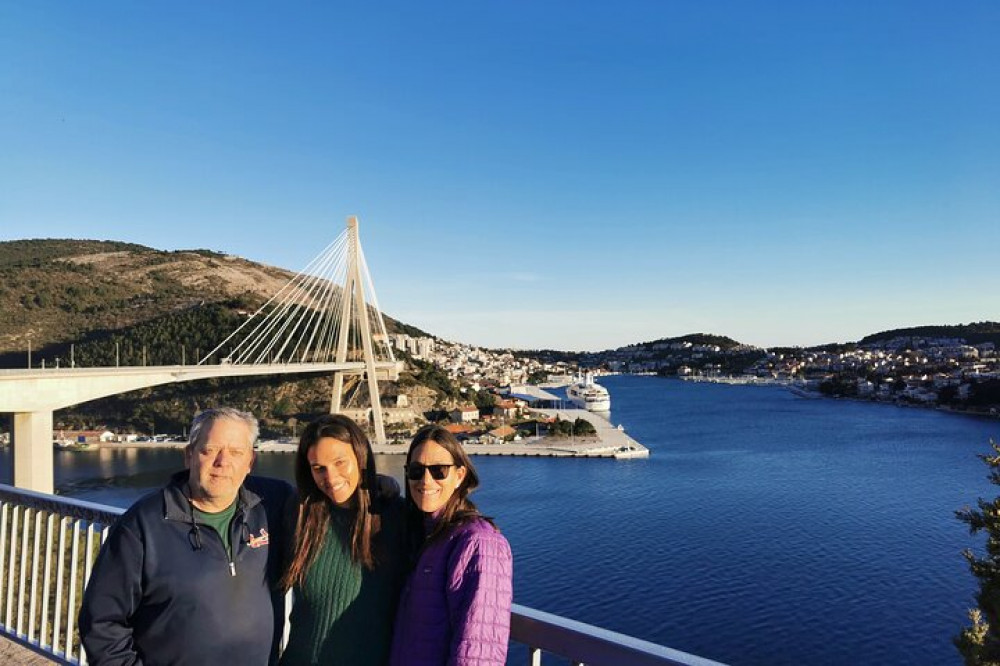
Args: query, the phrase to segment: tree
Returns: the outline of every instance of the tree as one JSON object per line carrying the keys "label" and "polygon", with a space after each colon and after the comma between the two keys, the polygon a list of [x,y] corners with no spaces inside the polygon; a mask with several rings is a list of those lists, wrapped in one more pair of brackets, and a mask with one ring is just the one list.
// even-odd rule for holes
{"label": "tree", "polygon": [[497,403],[495,395],[486,389],[477,391],[470,388],[467,393],[467,398],[471,400],[478,409],[482,410],[491,410]]}
{"label": "tree", "polygon": [[533,385],[537,385],[543,383],[548,380],[549,371],[541,370],[533,370],[529,375],[527,379],[527,383]]}
{"label": "tree", "polygon": [[958,398],[958,387],[953,385],[947,385],[942,387],[938,392],[938,403],[944,405],[954,404],[960,402]]}
{"label": "tree", "polygon": [[273,415],[280,418],[284,418],[289,416],[294,413],[292,401],[287,395],[278,398],[273,405],[271,410]]}
{"label": "tree", "polygon": [[[1000,666],[1000,496],[990,501],[978,498],[977,509],[966,508],[956,512],[956,517],[969,526],[970,534],[975,535],[984,531],[987,537],[985,557],[979,558],[969,549],[963,553],[973,574],[979,582],[979,590],[976,595],[978,608],[968,611],[972,625],[967,627],[953,640],[967,666]],[[1000,485],[1000,445],[990,439],[993,454],[982,454],[978,456],[990,469],[988,477],[993,485]]]}
{"label": "tree", "polygon": [[970,393],[968,403],[971,406],[977,406],[988,407],[1000,404],[1000,380],[992,379],[978,381],[973,381],[970,385]]}
{"label": "tree", "polygon": [[574,422],[572,428],[572,432],[574,436],[589,436],[596,435],[596,430],[592,423],[582,418],[577,418]]}
{"label": "tree", "polygon": [[572,423],[561,419],[557,416],[554,422],[550,423],[548,429],[550,436],[557,437],[566,437],[572,435]]}

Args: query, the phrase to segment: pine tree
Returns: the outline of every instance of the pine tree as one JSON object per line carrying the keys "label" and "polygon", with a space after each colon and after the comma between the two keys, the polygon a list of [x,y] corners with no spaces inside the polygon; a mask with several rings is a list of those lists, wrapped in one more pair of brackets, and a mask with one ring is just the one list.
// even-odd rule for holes
{"label": "pine tree", "polygon": [[[977,502],[978,509],[966,508],[956,512],[957,518],[968,525],[972,536],[984,531],[987,537],[985,557],[979,558],[969,549],[963,553],[969,563],[971,572],[979,582],[979,590],[976,595],[978,608],[969,610],[970,625],[953,639],[967,666],[1000,666],[1000,496],[990,501],[979,498]],[[977,456],[990,467],[988,477],[993,484],[1000,485],[1000,446],[991,439],[990,444],[994,453]]]}

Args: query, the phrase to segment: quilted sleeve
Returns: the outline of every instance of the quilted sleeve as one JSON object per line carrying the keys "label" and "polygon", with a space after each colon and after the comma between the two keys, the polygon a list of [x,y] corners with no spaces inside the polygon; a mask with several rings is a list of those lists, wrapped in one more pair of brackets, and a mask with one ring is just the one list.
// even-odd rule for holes
{"label": "quilted sleeve", "polygon": [[512,558],[509,542],[488,523],[483,522],[476,528],[464,534],[449,558],[446,591],[451,632],[448,666],[501,666],[505,664],[510,628],[510,610],[512,599]]}

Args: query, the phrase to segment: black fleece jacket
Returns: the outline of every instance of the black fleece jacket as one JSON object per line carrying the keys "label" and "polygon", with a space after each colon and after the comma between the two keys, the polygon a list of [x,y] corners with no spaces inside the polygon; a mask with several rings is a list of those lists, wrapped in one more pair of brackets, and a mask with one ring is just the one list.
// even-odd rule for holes
{"label": "black fleece jacket", "polygon": [[79,619],[80,634],[90,664],[98,666],[234,664],[261,665],[275,662],[283,621],[283,594],[277,589],[285,543],[294,527],[283,525],[282,517],[289,502],[295,502],[291,486],[280,480],[248,476],[239,491],[237,509],[231,527],[232,558],[215,531],[196,522],[185,492],[188,472],[177,473],[166,487],[141,499],[118,520],[102,548],[85,593]]}

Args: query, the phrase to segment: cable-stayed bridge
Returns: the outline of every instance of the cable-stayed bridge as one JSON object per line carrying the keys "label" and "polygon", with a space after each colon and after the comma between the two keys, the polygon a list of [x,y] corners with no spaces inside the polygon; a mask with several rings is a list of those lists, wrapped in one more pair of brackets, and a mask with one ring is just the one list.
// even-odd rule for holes
{"label": "cable-stayed bridge", "polygon": [[340,412],[345,376],[355,376],[367,385],[376,442],[386,441],[377,381],[397,379],[401,363],[395,359],[361,246],[357,219],[349,216],[346,229],[321,254],[195,365],[157,366],[130,366],[11,370],[0,370],[0,412],[13,413],[14,485],[52,494],[53,490],[53,411],[79,403],[151,386],[216,377],[314,373],[334,373],[331,412]]}

